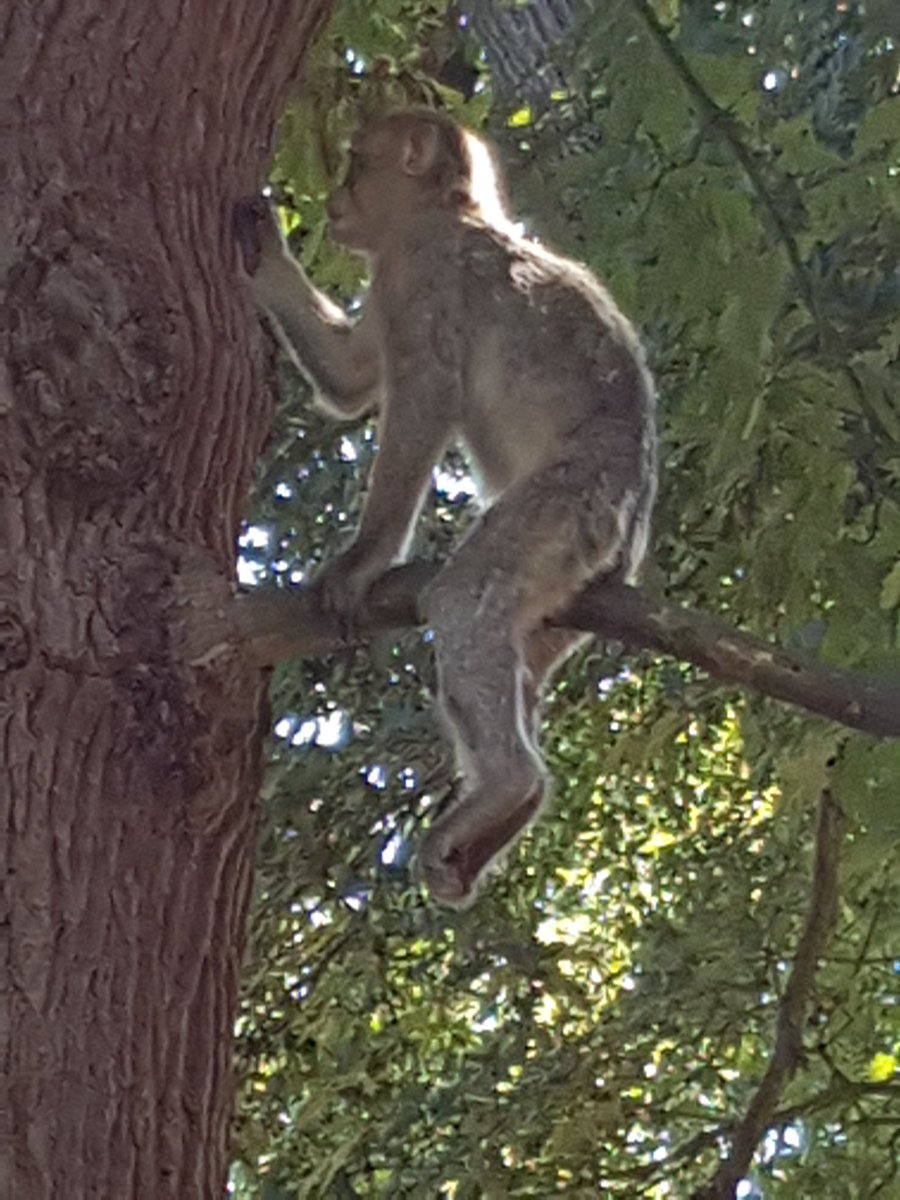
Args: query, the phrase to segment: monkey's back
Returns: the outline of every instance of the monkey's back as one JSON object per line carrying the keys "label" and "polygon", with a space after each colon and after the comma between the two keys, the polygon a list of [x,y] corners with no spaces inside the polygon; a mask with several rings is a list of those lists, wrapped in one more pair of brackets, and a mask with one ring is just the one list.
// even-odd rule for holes
{"label": "monkey's back", "polygon": [[501,491],[517,478],[573,452],[590,454],[616,487],[655,477],[654,389],[636,333],[604,287],[586,268],[529,242],[483,226],[473,225],[460,228],[456,251],[460,319],[466,345],[461,425],[463,438],[472,449],[490,489]]}

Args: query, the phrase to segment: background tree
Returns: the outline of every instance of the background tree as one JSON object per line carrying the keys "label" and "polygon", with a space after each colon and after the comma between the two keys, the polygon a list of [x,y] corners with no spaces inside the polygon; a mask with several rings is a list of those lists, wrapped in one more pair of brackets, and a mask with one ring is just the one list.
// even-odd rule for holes
{"label": "background tree", "polygon": [[[417,823],[451,783],[430,712],[431,658],[426,635],[380,636],[366,651],[282,667],[273,686],[275,733],[239,1049],[243,1081],[234,1182],[239,1193],[278,1196],[890,1196],[897,1187],[898,1096],[897,747],[723,687],[695,668],[600,644],[570,668],[550,702],[547,733],[559,794],[556,807],[472,911],[446,914],[422,902],[408,870]],[[314,83],[287,115],[275,170],[296,247],[321,281],[353,301],[359,268],[322,243],[321,201],[356,97],[436,98],[475,123],[487,115],[510,170],[516,209],[551,241],[595,266],[644,330],[660,383],[666,459],[649,593],[695,605],[828,664],[897,682],[900,585],[900,418],[898,411],[897,173],[900,168],[900,30],[894,4],[619,0],[586,8],[568,43],[548,46],[555,91],[523,86],[515,103],[515,43],[504,44],[503,101],[491,108],[490,67],[510,21],[472,17],[488,51],[434,5],[342,5],[320,50]],[[352,527],[360,475],[372,457],[371,432],[324,426],[296,397],[281,409],[244,548],[244,576],[280,585],[303,581]],[[437,558],[472,516],[470,482],[454,457],[439,474],[418,551]],[[531,40],[550,22],[522,22]]]}
{"label": "background tree", "polygon": [[238,521],[272,411],[252,316],[236,281],[228,217],[234,198],[259,186],[274,120],[294,82],[302,53],[328,11],[326,0],[133,5],[115,0],[37,1],[5,7],[0,62],[3,204],[0,226],[0,739],[0,845],[3,885],[0,936],[0,1193],[18,1200],[47,1200],[48,1196],[178,1198],[220,1196],[227,1167],[227,1124],[232,1104],[231,1033],[249,890],[264,711],[260,672],[237,656],[202,664],[189,662],[181,649],[187,632],[229,588]]}

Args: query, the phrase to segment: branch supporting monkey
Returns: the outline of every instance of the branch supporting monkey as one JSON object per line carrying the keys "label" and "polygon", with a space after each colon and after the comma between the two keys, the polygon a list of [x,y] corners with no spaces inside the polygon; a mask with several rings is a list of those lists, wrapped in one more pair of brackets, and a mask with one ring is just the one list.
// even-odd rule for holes
{"label": "branch supporting monkey", "polygon": [[433,897],[456,906],[470,901],[489,867],[540,813],[550,790],[537,741],[538,702],[547,678],[582,636],[543,625],[595,576],[608,572],[630,581],[645,552],[656,477],[653,387],[636,334],[608,293],[587,269],[521,237],[502,208],[497,172],[485,143],[442,113],[404,109],[369,123],[353,140],[348,174],[329,204],[331,238],[368,258],[372,286],[361,321],[353,325],[306,277],[290,256],[267,205],[241,201],[235,212],[236,233],[255,299],[272,319],[290,353],[337,418],[377,413],[379,446],[356,540],[325,569],[317,584],[329,606],[352,614],[373,579],[405,555],[433,467],[451,443],[463,446],[487,510],[426,591],[425,611],[435,635],[440,711],[456,753],[461,782],[456,797],[434,820],[419,852],[420,871]]}

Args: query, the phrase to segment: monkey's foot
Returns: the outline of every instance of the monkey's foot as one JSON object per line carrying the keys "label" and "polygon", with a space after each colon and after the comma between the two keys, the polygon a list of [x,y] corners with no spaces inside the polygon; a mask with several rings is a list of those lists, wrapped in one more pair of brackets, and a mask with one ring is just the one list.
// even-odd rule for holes
{"label": "monkey's foot", "polygon": [[505,790],[502,796],[481,786],[458,802],[436,820],[424,840],[419,855],[419,872],[431,895],[441,903],[462,908],[474,899],[479,883],[490,866],[518,837],[538,815],[545,799],[546,783],[542,776],[532,777],[525,789]]}

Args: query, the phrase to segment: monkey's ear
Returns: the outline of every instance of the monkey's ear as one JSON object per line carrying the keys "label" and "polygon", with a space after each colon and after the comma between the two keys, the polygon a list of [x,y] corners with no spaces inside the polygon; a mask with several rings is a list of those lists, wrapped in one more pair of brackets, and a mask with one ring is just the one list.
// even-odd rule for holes
{"label": "monkey's ear", "polygon": [[440,131],[436,125],[424,122],[411,127],[406,134],[401,152],[400,161],[401,170],[406,174],[412,176],[423,176],[432,168],[440,153]]}

